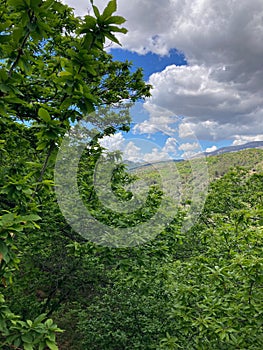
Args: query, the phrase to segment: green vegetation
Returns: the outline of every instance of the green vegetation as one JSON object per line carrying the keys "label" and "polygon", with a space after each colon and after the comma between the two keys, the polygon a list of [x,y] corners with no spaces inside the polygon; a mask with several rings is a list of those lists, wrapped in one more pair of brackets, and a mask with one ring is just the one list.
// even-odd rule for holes
{"label": "green vegetation", "polygon": [[[102,14],[94,7],[95,17],[88,16],[83,20],[76,18],[68,7],[57,1],[27,0],[1,0],[0,4],[1,14],[0,124],[0,271],[1,275],[0,306],[0,347],[4,350],[45,350],[86,350],[157,349],[162,350],[191,349],[261,349],[263,345],[263,287],[263,191],[263,150],[249,150],[207,158],[208,168],[211,180],[205,205],[195,224],[186,232],[182,230],[193,185],[191,163],[184,162],[176,164],[184,192],[173,220],[155,238],[133,248],[113,248],[100,246],[86,240],[72,229],[61,213],[55,196],[53,175],[57,154],[64,134],[68,132],[71,124],[91,113],[89,122],[96,128],[96,136],[82,156],[78,174],[78,184],[83,200],[98,218],[111,226],[123,227],[146,221],[156,212],[164,198],[156,175],[146,168],[142,170],[151,179],[147,205],[128,218],[124,215],[113,215],[102,207],[94,190],[92,171],[102,150],[98,142],[101,137],[112,134],[119,129],[127,130],[129,121],[126,104],[149,95],[149,87],[143,82],[141,70],[132,73],[130,63],[115,62],[104,50],[105,37],[115,42],[114,32],[126,32],[120,26],[125,19],[113,15],[116,9],[116,2],[111,0]],[[112,190],[123,203],[128,202],[131,195],[123,186],[133,182],[133,176],[126,174],[124,165],[119,165],[112,178]],[[106,113],[107,107],[114,104],[118,112]],[[166,169],[168,182],[175,176]],[[105,110],[105,114],[95,115],[99,107]]]}
{"label": "green vegetation", "polygon": [[229,171],[233,167],[243,167],[250,170],[254,171],[258,170],[262,170],[263,162],[263,154],[261,149],[249,149],[241,151],[230,153],[226,153],[219,156],[207,157],[207,161],[209,169],[209,173],[212,181],[215,177],[219,177],[223,175]]}
{"label": "green vegetation", "polygon": [[[194,180],[194,168],[199,164],[201,167],[201,171],[197,174],[202,174],[202,167],[205,174],[207,171],[207,180],[210,182],[224,175],[234,167],[241,167],[251,171],[251,173],[261,171],[263,168],[263,150],[259,149],[247,149],[239,152],[227,153],[216,156],[210,156],[205,158],[197,158],[181,162],[174,163],[172,162],[164,162],[159,164],[159,166],[166,175],[165,179],[168,189],[171,183],[171,190],[174,186],[176,176],[180,184],[181,196],[181,203],[185,203],[190,201],[195,183]],[[149,166],[142,167],[139,167],[134,170],[134,173],[142,174],[149,183],[153,183],[157,182],[157,173]]]}
{"label": "green vegetation", "polygon": [[[83,118],[89,113],[93,113],[88,121],[97,129],[97,138],[114,133],[118,128],[127,129],[129,120],[127,109],[130,103],[149,95],[149,88],[142,79],[142,73],[140,69],[132,73],[130,62],[116,62],[104,49],[105,39],[118,43],[115,33],[126,33],[126,29],[120,26],[125,22],[124,18],[114,15],[117,5],[115,0],[110,1],[101,15],[96,6],[92,6],[96,16],[85,16],[83,20],[74,16],[72,9],[56,0],[0,0],[1,21],[0,38],[1,49],[0,86],[0,134],[1,167],[0,174],[1,183],[0,196],[0,247],[1,279],[0,310],[1,349],[43,350],[47,347],[52,350],[57,349],[55,333],[61,331],[50,318],[56,309],[75,292],[69,276],[74,275],[81,287],[86,283],[73,274],[82,272],[81,264],[74,256],[75,235],[66,224],[58,208],[53,190],[54,186],[53,173],[57,152],[63,136],[69,129],[71,124]],[[104,117],[102,113],[95,115],[98,107],[105,110],[109,105],[113,105],[118,113],[113,110]]]}

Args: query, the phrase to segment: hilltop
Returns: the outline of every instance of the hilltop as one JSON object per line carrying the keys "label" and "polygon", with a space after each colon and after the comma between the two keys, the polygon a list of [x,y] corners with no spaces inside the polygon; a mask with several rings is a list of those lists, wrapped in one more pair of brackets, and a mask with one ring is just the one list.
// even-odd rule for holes
{"label": "hilltop", "polygon": [[220,148],[214,151],[210,152],[204,152],[204,155],[209,156],[220,155],[220,154],[236,152],[247,149],[263,149],[263,141],[254,141],[252,142],[251,142],[239,145]]}

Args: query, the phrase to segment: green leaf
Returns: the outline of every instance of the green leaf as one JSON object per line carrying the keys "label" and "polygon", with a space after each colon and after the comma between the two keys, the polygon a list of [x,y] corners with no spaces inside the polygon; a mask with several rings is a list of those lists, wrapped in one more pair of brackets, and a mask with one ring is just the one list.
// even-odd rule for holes
{"label": "green leaf", "polygon": [[40,150],[38,151],[44,150],[47,146],[47,142],[45,141],[41,142],[40,142],[37,147],[36,150]]}
{"label": "green leaf", "polygon": [[9,93],[11,89],[10,88],[8,85],[4,84],[0,84],[0,91],[2,91],[4,93]]}
{"label": "green leaf", "polygon": [[120,28],[116,26],[109,26],[108,29],[112,32],[118,32],[126,34],[128,31],[126,28]]}
{"label": "green leaf", "polygon": [[40,315],[34,319],[34,324],[40,323],[46,318],[46,314],[42,314]]}
{"label": "green leaf", "polygon": [[24,0],[8,0],[8,5],[9,5],[15,8],[20,9],[26,9],[28,5],[27,4]]}
{"label": "green leaf", "polygon": [[[30,344],[26,342],[22,345],[24,346],[24,350],[34,350],[33,345]],[[23,337],[22,338],[23,340]]]}
{"label": "green leaf", "polygon": [[52,120],[51,119],[49,112],[46,109],[42,108],[40,108],[38,112],[38,116],[47,123],[48,123]]}
{"label": "green leaf", "polygon": [[22,338],[23,342],[28,343],[32,343],[33,339],[31,335],[29,334],[25,334],[21,336],[23,337]]}
{"label": "green leaf", "polygon": [[38,345],[38,350],[44,350],[46,346],[45,342],[40,342],[39,347]]}
{"label": "green leaf", "polygon": [[126,21],[127,20],[123,17],[119,16],[112,16],[104,22],[106,23],[104,24],[120,24],[118,25],[125,23]]}
{"label": "green leaf", "polygon": [[71,72],[67,71],[62,71],[60,72],[59,72],[58,76],[62,77],[66,76],[70,76],[73,74]]}
{"label": "green leaf", "polygon": [[94,5],[92,6],[93,8],[94,13],[97,18],[100,18],[100,14],[98,8]]}
{"label": "green leaf", "polygon": [[24,217],[23,215],[22,220],[29,221],[37,221],[41,220],[41,217],[35,214],[30,214],[25,216]]}
{"label": "green leaf", "polygon": [[8,74],[7,73],[4,69],[0,69],[0,80],[4,82],[8,80]]}
{"label": "green leaf", "polygon": [[91,33],[87,33],[85,36],[83,44],[83,47],[89,50],[90,50],[91,47],[93,42],[93,35]]}
{"label": "green leaf", "polygon": [[26,164],[27,164],[31,167],[42,168],[42,164],[41,163],[33,162],[26,162]]}
{"label": "green leaf", "polygon": [[96,26],[97,22],[95,18],[91,16],[87,15],[86,17],[85,15],[85,23],[84,28],[92,29]]}
{"label": "green leaf", "polygon": [[26,322],[31,328],[33,324],[34,323],[30,320],[26,320]]}
{"label": "green leaf", "polygon": [[49,348],[51,350],[58,350],[58,346],[53,342],[49,340],[46,340],[46,344]]}
{"label": "green leaf", "polygon": [[20,347],[21,343],[21,342],[20,338],[16,338],[18,339],[15,339],[14,343],[13,343],[15,347],[16,348]]}
{"label": "green leaf", "polygon": [[105,35],[107,38],[121,46],[122,46],[118,39],[113,35],[110,33],[105,33]]}
{"label": "green leaf", "polygon": [[30,7],[35,10],[36,10],[40,7],[39,6],[42,2],[42,0],[30,0]]}
{"label": "green leaf", "polygon": [[91,75],[96,76],[97,75],[97,71],[90,65],[86,67],[87,70]]}
{"label": "green leaf", "polygon": [[13,96],[7,96],[3,98],[4,101],[8,103],[18,104],[22,104],[21,105],[25,103],[23,100]]}
{"label": "green leaf", "polygon": [[80,101],[78,104],[78,106],[84,114],[86,113],[90,113],[94,112],[95,109],[93,103],[91,101],[87,100],[83,101]]}
{"label": "green leaf", "polygon": [[8,248],[5,243],[0,240],[0,253],[3,260],[8,261],[9,259],[8,255],[9,251]]}
{"label": "green leaf", "polygon": [[104,21],[108,19],[117,9],[117,5],[116,0],[111,0],[106,7],[103,12],[100,18],[101,21]]}
{"label": "green leaf", "polygon": [[10,38],[10,36],[8,35],[0,35],[0,43],[3,44],[9,42]]}
{"label": "green leaf", "polygon": [[59,5],[57,2],[56,4],[54,0],[45,0],[47,1],[43,2],[41,8],[46,10],[50,8],[54,3],[55,6],[53,7],[59,7]]}
{"label": "green leaf", "polygon": [[27,74],[31,74],[32,70],[32,67],[30,63],[31,63],[27,58],[22,56],[19,61],[18,64],[22,71],[23,71]]}
{"label": "green leaf", "polygon": [[44,323],[48,326],[46,327],[51,327],[53,324],[53,320],[51,319],[49,319]]}
{"label": "green leaf", "polygon": [[8,224],[11,222],[15,220],[16,216],[16,215],[12,213],[7,213],[9,214],[5,214],[1,216],[1,218],[0,223],[5,224],[3,225]]}

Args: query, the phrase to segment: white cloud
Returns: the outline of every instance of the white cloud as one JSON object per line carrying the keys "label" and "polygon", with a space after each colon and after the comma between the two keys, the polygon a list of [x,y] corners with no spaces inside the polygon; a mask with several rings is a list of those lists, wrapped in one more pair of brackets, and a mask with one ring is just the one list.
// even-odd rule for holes
{"label": "white cloud", "polygon": [[136,146],[131,140],[124,149],[123,152],[123,158],[132,162],[142,162],[142,159],[141,148],[137,146]]}
{"label": "white cloud", "polygon": [[[237,143],[242,139],[256,137],[263,129],[263,0],[257,0],[132,0],[134,1],[118,0],[118,13],[128,19],[125,25],[129,30],[128,34],[120,37],[124,48],[143,54],[150,51],[161,55],[168,54],[170,49],[175,48],[184,53],[188,62],[188,66],[177,67],[173,65],[158,73],[151,76],[150,82],[153,86],[152,96],[145,104],[145,108],[150,114],[149,120],[137,126],[136,132],[155,132],[158,127],[171,131],[174,120],[169,116],[159,114],[163,108],[171,110],[171,115],[185,117],[185,123],[180,128],[181,135],[185,135],[188,125],[199,138],[217,140],[224,138],[235,139]],[[88,10],[86,0],[80,1],[66,0],[78,9],[78,13],[83,14]],[[96,4],[101,8],[105,6],[105,0],[95,0]]]}
{"label": "white cloud", "polygon": [[206,148],[205,152],[209,152],[207,153],[212,152],[213,152],[217,150],[218,148],[218,147],[214,145],[214,146]]}
{"label": "white cloud", "polygon": [[136,124],[133,129],[133,133],[136,134],[154,134],[158,132],[161,132],[166,133],[169,135],[173,134],[176,130],[169,125],[169,123],[173,124],[175,121],[170,118],[162,117],[158,118],[152,117],[148,120],[146,120],[141,123]]}
{"label": "white cloud", "polygon": [[[169,0],[162,0],[162,2],[155,0],[135,0],[131,1],[123,0],[117,0],[118,9],[117,14],[125,17],[127,21],[124,25],[129,31],[129,35],[124,36],[120,34],[120,38],[124,48],[136,51],[142,54],[151,51],[160,54],[167,54],[167,46],[162,38],[163,34],[165,36],[169,28],[168,26],[173,24],[173,18],[170,12],[175,10],[173,1]],[[77,15],[82,16],[91,11],[91,5],[85,0],[63,0],[63,2],[74,8]],[[108,1],[102,0],[95,0],[94,4],[102,11],[105,7]]]}
{"label": "white cloud", "polygon": [[186,144],[181,144],[179,148],[179,150],[186,151],[193,151],[198,150],[199,152],[199,147],[198,143],[184,143]]}
{"label": "white cloud", "polygon": [[[185,123],[189,125],[198,138],[219,140],[221,138],[234,138],[237,134],[249,137],[258,134],[258,130],[263,130],[263,23],[263,0],[243,0],[239,1],[225,0],[185,0],[176,11],[171,14],[174,19],[172,28],[163,38],[168,50],[174,47],[184,52],[190,65],[181,67],[171,66],[162,71],[151,76],[150,83],[154,86],[152,98],[147,101],[146,105],[166,107],[176,115],[185,115]],[[171,1],[174,5],[179,2]]]}
{"label": "white cloud", "polygon": [[111,152],[118,151],[116,150],[121,150],[123,147],[125,140],[122,134],[120,133],[116,133],[116,134],[109,136],[104,136],[100,141],[100,145]]}
{"label": "white cloud", "polygon": [[155,162],[168,160],[172,159],[169,155],[168,153],[163,150],[161,150],[158,148],[153,148],[152,152],[150,153],[145,154],[143,157],[144,162],[149,163],[153,163]]}
{"label": "white cloud", "polygon": [[[147,100],[145,104],[145,108],[151,111],[151,116],[148,124],[154,125],[154,109],[166,108],[170,110],[172,114],[179,116],[184,116],[184,124],[180,127],[181,131],[188,124],[197,137],[217,140],[223,137],[234,137],[239,129],[247,134],[257,132],[259,127],[263,127],[262,123],[263,111],[263,89],[251,92],[246,86],[236,82],[228,82],[218,78],[219,75],[223,76],[225,71],[218,68],[215,69],[197,65],[179,67],[174,65],[167,67],[164,71],[153,74],[150,78],[150,82],[153,86],[152,97]],[[170,122],[176,121],[174,120],[170,118]]]}
{"label": "white cloud", "polygon": [[169,137],[166,141],[165,146],[164,144],[163,150],[164,152],[174,154],[172,155],[177,155],[178,149],[178,141],[173,137]]}
{"label": "white cloud", "polygon": [[158,106],[153,104],[148,102],[144,103],[144,107],[148,112],[150,116],[150,119],[146,120],[141,123],[136,124],[133,130],[134,134],[153,134],[157,132],[167,133],[169,135],[173,134],[176,130],[172,124],[178,122],[171,112],[164,107]]}
{"label": "white cloud", "polygon": [[191,143],[187,142],[180,145],[179,150],[184,152],[183,153],[181,156],[184,159],[188,159],[196,155],[202,151],[198,142]]}
{"label": "white cloud", "polygon": [[262,135],[250,136],[237,136],[235,141],[233,143],[234,146],[241,145],[249,142],[258,141],[263,141],[263,135],[261,134]]}
{"label": "white cloud", "polygon": [[148,141],[144,139],[137,138],[131,141],[126,140],[121,133],[118,133],[113,135],[104,137],[100,141],[101,146],[103,146],[107,151],[111,152],[118,151],[122,151],[124,163],[126,159],[127,160],[133,162],[142,162],[150,163],[172,159],[169,153],[175,154],[177,146],[176,140],[172,138],[168,138],[163,148],[160,148],[159,145],[155,144],[151,141]]}
{"label": "white cloud", "polygon": [[[250,58],[252,62],[256,57],[251,57],[250,52],[261,54],[263,46],[263,37],[262,14],[263,4],[262,0],[169,0],[135,0],[131,1],[123,0],[117,0],[118,8],[118,13],[128,19],[125,25],[129,31],[128,35],[120,36],[124,48],[142,53],[153,52],[167,54],[171,48],[176,48],[184,52],[189,60],[218,63],[231,58],[234,63],[236,58],[240,60]],[[75,8],[78,15],[85,15],[92,6],[85,0],[62,0]],[[94,3],[102,10],[108,2],[104,0],[95,0]],[[257,64],[261,66],[261,59]]]}

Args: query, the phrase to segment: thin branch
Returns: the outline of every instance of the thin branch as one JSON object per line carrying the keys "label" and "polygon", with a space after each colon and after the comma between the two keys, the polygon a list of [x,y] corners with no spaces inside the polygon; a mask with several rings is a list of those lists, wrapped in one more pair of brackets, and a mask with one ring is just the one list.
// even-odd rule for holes
{"label": "thin branch", "polygon": [[37,192],[39,185],[38,183],[42,181],[43,177],[47,167],[49,159],[54,148],[55,143],[54,145],[53,141],[49,148],[48,152],[43,165],[41,170],[40,175],[37,181],[37,184],[32,195],[31,199],[32,201]]}
{"label": "thin branch", "polygon": [[[23,54],[23,49],[24,49],[28,39],[31,31],[28,29],[26,34],[22,42],[21,47],[18,48],[18,54],[15,60],[11,66],[8,73],[8,76],[11,77],[12,73],[16,67],[19,61]],[[31,11],[28,12],[29,16],[30,24],[36,18],[33,11],[30,15],[30,13]]]}

